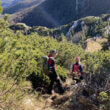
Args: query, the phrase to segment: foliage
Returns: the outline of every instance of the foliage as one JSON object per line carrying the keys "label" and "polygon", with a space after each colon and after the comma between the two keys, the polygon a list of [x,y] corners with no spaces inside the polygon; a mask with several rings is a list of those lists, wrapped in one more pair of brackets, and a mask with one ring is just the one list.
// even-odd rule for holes
{"label": "foliage", "polygon": [[[90,82],[96,83],[98,87],[103,87],[103,91],[105,89],[107,81],[109,80],[108,75],[109,75],[110,59],[110,50],[108,49],[107,48],[104,52],[103,50],[99,52],[91,53],[85,53],[80,44],[77,45],[70,42],[72,41],[67,41],[65,38],[65,34],[61,34],[66,30],[66,31],[73,25],[71,24],[70,24],[60,27],[60,31],[58,28],[54,29],[46,29],[43,27],[41,28],[37,27],[37,32],[38,33],[32,33],[28,35],[23,35],[19,30],[15,33],[11,32],[11,30],[7,27],[10,27],[8,23],[7,18],[3,20],[0,20],[0,98],[2,102],[11,102],[11,96],[14,100],[14,98],[18,99],[28,92],[31,92],[27,89],[22,89],[26,86],[31,86],[31,84],[27,85],[27,79],[29,79],[33,81],[33,86],[42,87],[48,86],[48,85],[50,81],[48,76],[42,72],[41,61],[42,56],[48,55],[51,49],[56,49],[57,51],[56,62],[58,66],[58,70],[57,71],[62,80],[66,81],[67,75],[67,69],[70,70],[72,69],[72,65],[75,61],[75,56],[79,56],[81,57],[81,61],[84,67],[84,72],[86,75],[86,79]],[[86,21],[89,25],[93,25],[97,28],[95,32],[98,33],[99,29],[100,28],[93,24],[94,20],[90,19]],[[86,40],[87,36],[85,33],[83,37],[82,35],[82,41]],[[103,22],[101,25],[103,27],[106,23]],[[19,25],[19,29],[23,28],[21,27],[23,26]],[[101,97],[103,97],[103,94],[101,94]],[[59,39],[57,35],[61,36],[59,37]],[[36,29],[36,28],[32,28],[32,29]],[[23,95],[22,93],[24,90]],[[92,32],[94,31],[93,29]],[[58,39],[53,39],[56,38]],[[105,93],[104,96],[105,98]]]}
{"label": "foliage", "polygon": [[63,81],[65,81],[67,78],[68,77],[66,71],[67,73],[66,69],[58,65],[57,68],[57,72],[59,76],[60,76]]}
{"label": "foliage", "polygon": [[27,31],[31,28],[29,27],[23,23],[18,23],[14,24],[8,27],[16,33],[17,31],[21,31],[23,34],[27,34]]}
{"label": "foliage", "polygon": [[[25,81],[27,77],[34,73],[35,74],[38,86],[44,85],[48,83],[49,81],[47,77],[42,71],[40,64],[41,64],[41,60],[42,56],[47,55],[48,55],[50,50],[54,48],[55,49],[57,50],[58,54],[56,58],[57,60],[58,68],[58,72],[62,79],[65,80],[67,77],[66,71],[65,69],[69,63],[73,63],[74,59],[75,56],[76,58],[76,55],[81,55],[81,51],[83,55],[83,51],[84,52],[82,48],[77,46],[76,45],[66,41],[59,42],[56,40],[52,38],[48,37],[43,37],[36,34],[28,35],[29,36],[23,35],[20,31],[16,32],[16,34],[12,33],[8,27],[7,21],[1,20],[0,23],[1,28],[0,39],[0,75],[1,79],[5,74],[7,76],[7,80],[9,79],[13,79],[13,83],[17,84],[21,84],[24,79]],[[3,86],[2,85],[1,90],[5,87]]]}
{"label": "foliage", "polygon": [[1,0],[0,2],[0,15],[3,11],[3,8],[1,6]]}
{"label": "foliage", "polygon": [[83,64],[85,64],[85,73],[88,73],[88,78],[89,76],[88,81],[91,82],[93,83],[91,84],[97,85],[99,87],[103,87],[103,91],[105,86],[109,80],[108,75],[109,77],[109,73],[110,59],[110,51],[105,51],[107,52],[101,51],[100,52],[96,52],[92,54],[90,53],[89,55],[89,53],[85,55],[85,59],[87,59],[83,61]]}
{"label": "foliage", "polygon": [[99,101],[101,101],[103,103],[107,103],[109,100],[109,95],[108,97],[107,93],[103,92],[100,92],[99,97]]}
{"label": "foliage", "polygon": [[9,14],[5,14],[4,16],[4,20],[7,21],[9,19],[10,15]]}
{"label": "foliage", "polygon": [[109,95],[105,92],[100,92],[98,97],[98,101],[103,104],[104,104],[104,106],[105,110],[108,110],[110,106],[109,104],[110,100],[110,96],[107,96]]}
{"label": "foliage", "polygon": [[[72,41],[76,43],[79,43],[83,45],[85,40],[87,40],[89,38],[98,37],[107,38],[108,36],[107,30],[107,26],[109,26],[109,15],[104,15],[103,17],[103,15],[100,17],[95,17],[93,16],[82,18],[78,20],[78,25],[74,28],[70,30],[72,31],[69,31],[72,26],[73,26],[74,22],[73,20],[71,23],[70,23],[57,28],[51,29],[44,27],[40,26],[36,26],[29,29],[27,33],[29,34],[36,33],[41,36],[50,36],[55,38],[59,40],[60,39],[62,38],[60,36],[64,35],[68,41]],[[77,42],[76,42],[75,38],[77,37],[79,38]]]}
{"label": "foliage", "polygon": [[103,49],[106,50],[110,50],[110,36],[109,34],[108,40],[109,41],[103,44]]}

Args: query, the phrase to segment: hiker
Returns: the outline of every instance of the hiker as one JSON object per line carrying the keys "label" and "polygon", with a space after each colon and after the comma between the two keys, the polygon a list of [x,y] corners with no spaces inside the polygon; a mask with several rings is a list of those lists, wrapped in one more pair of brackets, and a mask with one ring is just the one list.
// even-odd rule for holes
{"label": "hiker", "polygon": [[77,83],[81,82],[82,79],[83,81],[83,68],[80,62],[80,57],[76,57],[76,62],[77,63],[73,64],[72,70],[73,74],[73,80],[77,81],[75,82]]}
{"label": "hiker", "polygon": [[63,94],[64,92],[64,90],[62,86],[61,80],[56,71],[57,70],[57,66],[56,66],[54,57],[56,56],[56,51],[55,50],[51,50],[50,55],[48,55],[49,59],[48,60],[48,67],[50,72],[49,77],[51,81],[48,89],[48,93],[51,94],[52,94],[54,84],[56,81],[58,88],[59,86],[60,93]]}

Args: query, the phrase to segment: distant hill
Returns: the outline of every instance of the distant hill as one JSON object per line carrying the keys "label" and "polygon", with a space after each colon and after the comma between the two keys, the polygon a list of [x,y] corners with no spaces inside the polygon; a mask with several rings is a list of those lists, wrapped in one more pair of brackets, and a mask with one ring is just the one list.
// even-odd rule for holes
{"label": "distant hill", "polygon": [[[52,29],[41,26],[39,26],[29,27],[22,23],[17,23],[10,26],[10,27],[15,33],[18,30],[23,30],[21,31],[25,34],[29,34],[36,33],[40,35],[41,36],[50,36],[55,38],[59,40],[63,39],[61,37],[62,35],[66,36],[68,40],[73,42],[74,43],[78,44],[79,43],[84,44],[87,39],[90,39],[89,41],[94,41],[92,42],[96,41],[96,43],[98,38],[101,42],[100,45],[102,42],[104,37],[105,40],[110,34],[110,23],[109,25],[110,19],[110,14],[104,14],[100,16],[99,17],[93,16],[86,17],[79,19],[80,20],[70,22],[69,24],[63,25],[57,28],[54,28]],[[87,44],[88,44],[88,40],[86,43]],[[90,38],[94,38],[92,39]],[[94,40],[95,39],[97,40]]]}
{"label": "distant hill", "polygon": [[76,20],[82,17],[91,16],[98,16],[102,14],[109,13],[110,11],[110,0],[25,0],[21,2],[20,2],[15,5],[8,8],[4,9],[4,13],[8,13],[12,14],[11,20],[9,21],[13,22],[11,21],[17,22],[21,22],[25,23],[30,26],[35,26],[37,25],[44,26],[52,28],[54,27],[58,27],[64,24],[66,24],[74,20]]}
{"label": "distant hill", "polygon": [[12,14],[18,12],[27,8],[31,8],[30,7],[38,4],[42,2],[43,1],[45,0],[22,0],[24,1],[20,0],[15,1],[17,2],[13,1],[15,2],[8,7],[4,8],[3,14],[4,13]]}
{"label": "distant hill", "polygon": [[13,5],[20,1],[21,0],[0,0],[2,3],[2,7],[5,8],[9,6]]}

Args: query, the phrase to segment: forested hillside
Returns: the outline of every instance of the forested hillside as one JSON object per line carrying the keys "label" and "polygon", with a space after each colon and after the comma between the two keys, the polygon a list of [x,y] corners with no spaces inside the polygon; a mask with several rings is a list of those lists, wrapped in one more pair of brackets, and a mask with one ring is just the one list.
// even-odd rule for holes
{"label": "forested hillside", "polygon": [[19,0],[0,0],[2,3],[2,7],[6,8],[7,7],[17,2]]}
{"label": "forested hillside", "polygon": [[[33,73],[36,77],[36,83],[35,83],[37,87],[44,87],[44,84],[48,85],[49,80],[47,76],[43,73],[42,74],[41,61],[42,56],[47,55],[50,50],[54,48],[56,49],[58,53],[57,60],[58,68],[58,72],[64,81],[67,77],[67,73],[66,73],[69,66],[73,63],[76,56],[80,56],[83,64],[84,64],[85,69],[84,71],[88,77],[89,79],[89,75],[92,78],[91,81],[94,81],[95,85],[97,88],[101,88],[99,92],[106,91],[107,91],[108,94],[109,88],[109,83],[106,83],[110,80],[108,76],[109,76],[110,58],[110,51],[108,50],[89,54],[84,52],[80,45],[76,45],[69,42],[66,39],[62,41],[58,42],[59,41],[52,39],[54,38],[39,36],[38,34],[26,35],[21,34],[21,32],[16,32],[16,34],[13,34],[8,27],[9,26],[7,22],[8,21],[0,20],[0,49],[0,93],[1,101],[0,103],[2,108],[7,109],[7,108],[17,106],[16,104],[19,98],[21,101],[23,97],[27,94],[31,92],[31,90],[26,87],[31,87],[31,83],[27,82],[27,77],[29,77]],[[105,99],[109,96],[106,96],[106,98],[100,100],[104,100],[106,101],[109,99]],[[11,107],[10,105],[11,102]]]}
{"label": "forested hillside", "polygon": [[14,21],[15,22],[21,22],[25,23],[30,26],[44,26],[54,28],[54,27],[58,27],[62,25],[66,24],[74,20],[81,19],[79,18],[90,16],[99,16],[102,14],[109,14],[110,10],[110,1],[108,0],[39,0],[24,0],[20,2],[19,2],[13,6],[9,7],[5,9],[4,8],[4,13],[8,13],[13,15],[12,16],[10,20],[10,22]]}
{"label": "forested hillside", "polygon": [[[22,0],[24,1],[20,0],[16,1],[14,0],[11,5],[8,6],[4,8],[3,14],[4,13],[12,14],[23,10],[27,8],[30,9],[28,8],[34,7],[34,4],[36,6],[43,2],[45,0]],[[3,2],[2,1],[2,3],[3,3]]]}
{"label": "forested hillside", "polygon": [[107,39],[110,33],[110,15],[108,14],[104,14],[99,17],[91,16],[83,18],[80,19],[76,21],[72,21],[71,23],[64,25],[63,25],[60,27],[52,29],[40,26],[30,27],[22,23],[17,23],[13,25],[10,26],[10,30],[11,28],[15,33],[17,30],[21,30],[26,36],[27,34],[29,35],[33,33],[36,33],[41,36],[50,36],[60,41],[63,39],[62,36],[65,36],[67,40],[74,43],[79,44],[86,50],[90,52],[97,51],[102,49],[102,44],[108,41],[107,40]]}
{"label": "forested hillside", "polygon": [[[100,18],[94,17],[83,18],[79,20],[55,29],[51,29],[43,27],[29,27],[21,23],[13,25],[8,24],[8,16],[4,14],[4,18],[0,20],[0,109],[7,110],[34,110],[38,109],[45,110],[74,110],[109,110],[110,106],[110,39],[109,30],[107,30],[109,26],[109,15],[104,15]],[[67,90],[63,95],[57,96],[58,95],[52,96],[48,96],[46,91],[48,88],[50,81],[49,77],[43,72],[42,57],[48,55],[51,49],[55,49],[57,51],[56,62],[58,66],[57,72],[61,78],[65,87],[65,85],[69,86],[69,90]],[[75,61],[76,56],[79,56],[84,67],[85,81],[86,85],[74,84],[70,83],[73,82],[72,77],[71,68],[72,70],[72,65]],[[100,50],[94,52],[86,51],[84,47],[87,40],[96,37],[106,38],[106,42],[102,42],[100,43],[102,47]],[[72,40],[77,33],[81,38],[81,40],[77,41]],[[83,30],[83,34],[79,33]],[[84,27],[81,27],[81,24],[84,25]]]}

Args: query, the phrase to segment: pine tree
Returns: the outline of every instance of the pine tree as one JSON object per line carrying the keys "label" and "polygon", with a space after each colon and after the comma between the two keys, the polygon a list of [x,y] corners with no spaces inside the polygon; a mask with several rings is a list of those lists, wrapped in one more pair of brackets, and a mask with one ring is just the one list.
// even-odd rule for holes
{"label": "pine tree", "polygon": [[0,15],[3,11],[3,9],[1,5],[2,3],[0,1]]}

